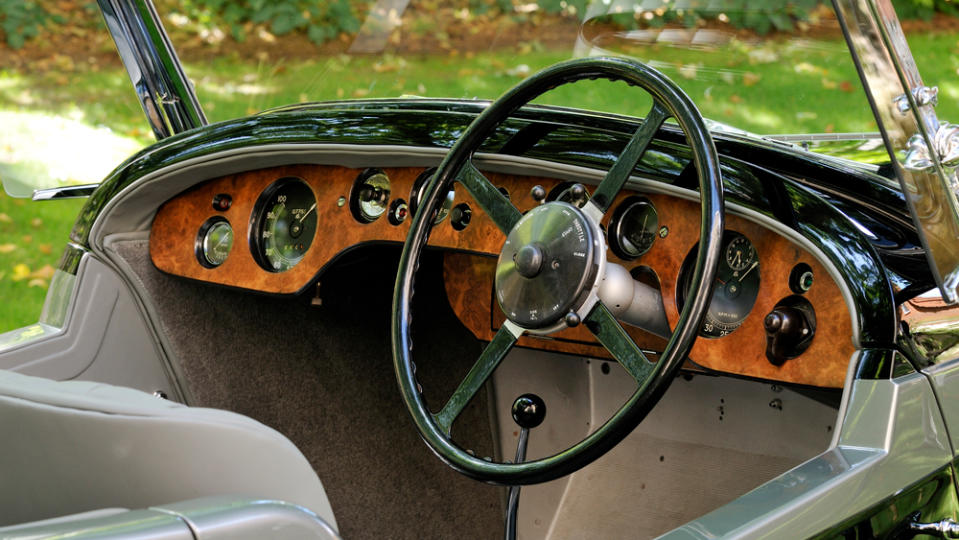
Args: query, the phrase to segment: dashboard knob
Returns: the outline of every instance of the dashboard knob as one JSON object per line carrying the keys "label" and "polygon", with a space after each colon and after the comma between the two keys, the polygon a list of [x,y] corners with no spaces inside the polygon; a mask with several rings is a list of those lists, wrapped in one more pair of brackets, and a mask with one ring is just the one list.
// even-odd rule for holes
{"label": "dashboard knob", "polygon": [[531,196],[536,202],[541,202],[546,199],[547,193],[544,187],[540,185],[535,185],[531,190]]}
{"label": "dashboard knob", "polygon": [[811,304],[803,298],[798,296],[791,296],[778,303],[770,313],[766,315],[763,322],[766,335],[766,357],[773,365],[780,366],[787,360],[794,358],[806,351],[811,343],[815,333],[815,314]]}

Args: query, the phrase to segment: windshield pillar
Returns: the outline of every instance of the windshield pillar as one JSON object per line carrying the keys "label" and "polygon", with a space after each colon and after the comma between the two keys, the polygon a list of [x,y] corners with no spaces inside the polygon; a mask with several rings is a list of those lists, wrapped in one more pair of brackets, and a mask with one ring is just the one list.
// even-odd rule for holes
{"label": "windshield pillar", "polygon": [[103,15],[148,121],[157,140],[207,124],[207,119],[199,103],[192,85],[186,75],[151,0],[97,0]]}

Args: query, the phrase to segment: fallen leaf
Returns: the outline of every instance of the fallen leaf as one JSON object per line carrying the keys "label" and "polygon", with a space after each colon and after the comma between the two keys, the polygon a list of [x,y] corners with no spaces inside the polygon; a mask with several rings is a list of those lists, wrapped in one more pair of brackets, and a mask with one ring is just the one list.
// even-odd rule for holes
{"label": "fallen leaf", "polygon": [[26,264],[20,263],[14,266],[13,271],[11,278],[14,281],[20,281],[29,277],[30,275],[30,269]]}
{"label": "fallen leaf", "polygon": [[48,285],[46,280],[38,278],[34,278],[27,283],[28,287],[37,287],[46,288]]}
{"label": "fallen leaf", "polygon": [[824,129],[825,132],[828,133],[833,133],[835,128],[833,124],[827,124]]}
{"label": "fallen leaf", "polygon": [[734,94],[730,96],[730,101],[735,104],[739,104],[743,101],[741,97],[737,94]]}
{"label": "fallen leaf", "polygon": [[369,89],[363,88],[358,88],[353,91],[352,96],[357,98],[361,98],[366,96],[370,93]]}
{"label": "fallen leaf", "polygon": [[29,277],[36,279],[44,279],[48,280],[52,278],[55,273],[54,267],[48,264],[35,271],[31,273]]}
{"label": "fallen leaf", "polygon": [[31,219],[30,223],[32,227],[36,228],[40,228],[43,224],[43,220],[38,217],[34,217],[36,218]]}
{"label": "fallen leaf", "polygon": [[746,72],[743,76],[743,82],[745,86],[749,87],[755,85],[761,79],[761,75],[754,73],[750,72]]}
{"label": "fallen leaf", "polygon": [[679,67],[679,74],[683,77],[687,79],[695,79],[698,71],[698,66],[694,64],[687,64]]}
{"label": "fallen leaf", "polygon": [[22,243],[27,244],[32,243],[33,239],[34,238],[30,235],[25,235],[21,237],[21,239]]}
{"label": "fallen leaf", "polygon": [[16,248],[17,247],[15,244],[7,243],[9,244],[4,244],[0,245],[0,254],[4,254],[13,252]]}
{"label": "fallen leaf", "polygon": [[831,90],[837,88],[838,84],[836,82],[826,78],[822,78],[821,82],[822,86],[824,89]]}
{"label": "fallen leaf", "polygon": [[847,80],[843,80],[839,85],[839,89],[844,92],[850,93],[854,91],[854,88],[851,82]]}
{"label": "fallen leaf", "polygon": [[12,218],[8,215],[4,213],[0,213],[0,223],[4,223],[8,224],[13,222]]}
{"label": "fallen leaf", "polygon": [[[47,255],[52,254],[53,248],[51,244],[41,244],[38,246],[38,250],[43,254]],[[1,250],[3,246],[0,246]]]}

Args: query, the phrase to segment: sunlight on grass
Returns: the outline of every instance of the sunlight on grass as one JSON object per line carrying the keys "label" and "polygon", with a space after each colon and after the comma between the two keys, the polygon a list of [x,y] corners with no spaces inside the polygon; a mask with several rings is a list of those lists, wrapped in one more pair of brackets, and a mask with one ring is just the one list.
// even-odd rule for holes
{"label": "sunlight on grass", "polygon": [[34,190],[69,184],[98,183],[118,164],[143,146],[138,141],[118,135],[104,127],[92,127],[81,121],[83,113],[78,111],[70,118],[37,112],[0,111],[0,124],[6,129],[0,130],[0,177],[7,192],[15,196],[30,196]]}

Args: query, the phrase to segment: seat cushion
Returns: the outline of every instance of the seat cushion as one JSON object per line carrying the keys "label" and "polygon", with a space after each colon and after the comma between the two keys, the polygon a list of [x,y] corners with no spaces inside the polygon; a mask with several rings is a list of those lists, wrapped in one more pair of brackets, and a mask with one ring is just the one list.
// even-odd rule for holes
{"label": "seat cushion", "polygon": [[109,507],[143,508],[172,501],[219,495],[258,497],[280,500],[307,507],[335,528],[335,521],[323,486],[310,464],[288,439],[274,430],[244,416],[220,410],[187,407],[136,390],[83,381],[58,382],[0,370],[0,432],[4,433],[4,451],[0,453],[0,475],[5,487],[0,492],[0,524],[12,524]]}

